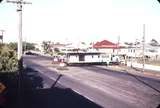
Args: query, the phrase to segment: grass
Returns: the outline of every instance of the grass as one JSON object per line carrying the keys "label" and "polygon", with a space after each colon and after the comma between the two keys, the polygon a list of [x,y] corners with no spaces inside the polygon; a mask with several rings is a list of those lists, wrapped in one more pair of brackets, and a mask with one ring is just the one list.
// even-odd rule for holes
{"label": "grass", "polygon": [[[152,60],[153,61],[149,60],[151,61],[145,61],[146,64],[155,65],[156,66],[160,66],[160,61]],[[141,61],[139,61],[139,63],[144,63]]]}

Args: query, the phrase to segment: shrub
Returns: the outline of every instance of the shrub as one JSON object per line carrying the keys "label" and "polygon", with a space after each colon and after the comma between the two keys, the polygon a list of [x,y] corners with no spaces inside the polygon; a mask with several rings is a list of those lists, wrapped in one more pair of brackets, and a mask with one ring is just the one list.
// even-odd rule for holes
{"label": "shrub", "polygon": [[8,47],[7,45],[0,45],[0,72],[12,72],[17,70],[18,62],[16,54],[16,52]]}

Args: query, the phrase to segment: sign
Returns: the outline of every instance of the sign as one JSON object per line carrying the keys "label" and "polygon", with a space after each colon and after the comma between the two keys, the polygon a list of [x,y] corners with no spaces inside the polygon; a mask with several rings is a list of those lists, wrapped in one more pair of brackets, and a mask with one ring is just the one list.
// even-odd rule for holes
{"label": "sign", "polygon": [[4,84],[0,82],[0,95],[6,88]]}

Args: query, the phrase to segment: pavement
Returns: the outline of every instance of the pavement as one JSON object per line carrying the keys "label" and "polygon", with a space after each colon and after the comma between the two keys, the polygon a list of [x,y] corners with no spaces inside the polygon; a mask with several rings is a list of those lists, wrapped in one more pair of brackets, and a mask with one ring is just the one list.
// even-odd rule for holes
{"label": "pavement", "polygon": [[[160,66],[153,65],[147,64],[145,64],[144,67],[145,70],[156,71],[154,72],[160,73]],[[137,63],[138,62],[133,62],[132,65],[134,68],[143,69],[143,64]],[[131,62],[127,62],[127,66],[130,67],[131,67]]]}
{"label": "pavement", "polygon": [[35,69],[39,72],[44,79],[43,79],[46,86],[46,87],[50,87],[53,83],[57,79],[59,74],[63,74],[62,75],[58,82],[61,85],[71,89],[77,93],[81,95],[95,103],[103,107],[110,108],[120,108],[118,107],[127,108],[156,108],[160,103],[160,80],[157,78],[153,77],[149,77],[149,75],[142,74],[138,75],[141,72],[131,70],[127,70],[127,67],[121,67],[121,68],[117,66],[116,68],[111,66],[112,67],[100,66],[71,66],[66,68],[68,69],[64,70],[57,70],[55,66],[53,66],[51,58],[47,57],[37,56],[28,56],[23,58],[26,65]]}
{"label": "pavement", "polygon": [[98,66],[96,67],[101,67],[102,68],[116,71],[126,73],[126,72],[134,75],[145,77],[151,78],[160,79],[160,72],[158,71],[151,70],[145,69],[144,71],[140,68],[132,67],[121,65],[116,65],[112,66]]}

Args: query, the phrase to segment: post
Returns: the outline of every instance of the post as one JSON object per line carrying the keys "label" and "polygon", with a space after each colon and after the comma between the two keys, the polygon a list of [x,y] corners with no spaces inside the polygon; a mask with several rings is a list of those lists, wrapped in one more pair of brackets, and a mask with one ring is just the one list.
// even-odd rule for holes
{"label": "post", "polygon": [[18,66],[20,74],[21,74],[23,67],[23,62],[22,53],[23,55],[22,51],[23,53],[22,46],[22,5],[25,4],[32,4],[30,2],[26,2],[22,0],[12,1],[7,0],[7,3],[12,3],[17,4],[18,10],[17,8],[17,12],[19,12],[19,23],[18,30],[19,28],[18,42],[18,59],[19,63],[18,61]]}
{"label": "post", "polygon": [[131,68],[133,68],[133,47],[132,45],[131,52]]}
{"label": "post", "polygon": [[143,45],[143,70],[142,70],[144,73],[145,63],[145,24],[143,24],[143,41],[142,39]]}
{"label": "post", "polygon": [[117,50],[117,55],[119,55],[119,47],[120,49],[119,45],[120,41],[120,36],[118,36],[117,45],[116,44]]}
{"label": "post", "polygon": [[137,52],[136,54],[137,50],[136,52],[137,48],[138,39],[136,39],[135,44],[135,62],[137,62]]}
{"label": "post", "polygon": [[[22,51],[23,53],[22,44],[22,3],[19,3],[18,6],[17,12],[19,12],[19,30],[18,43],[18,57],[19,65],[18,63],[19,67],[19,71],[21,72],[23,69],[23,64]],[[22,2],[22,0],[19,1]]]}

